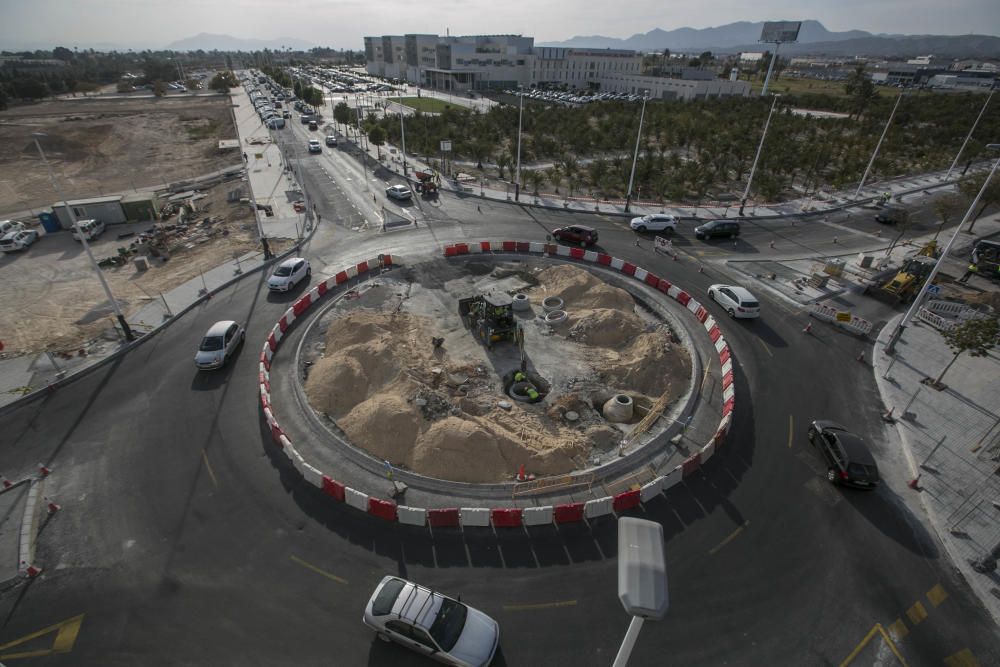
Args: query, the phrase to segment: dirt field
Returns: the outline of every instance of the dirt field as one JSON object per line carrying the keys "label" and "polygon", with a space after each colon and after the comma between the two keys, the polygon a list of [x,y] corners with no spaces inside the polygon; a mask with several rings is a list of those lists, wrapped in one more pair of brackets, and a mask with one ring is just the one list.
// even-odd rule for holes
{"label": "dirt field", "polygon": [[58,199],[34,143],[32,133],[45,133],[40,140],[67,198],[86,198],[189,178],[242,163],[237,150],[218,150],[218,140],[235,138],[228,97],[185,97],[171,98],[53,100],[0,112],[0,196],[0,212],[48,207]]}
{"label": "dirt field", "polygon": [[[691,362],[687,351],[673,341],[668,326],[638,308],[629,292],[604,283],[585,270],[570,266],[533,267],[530,273],[520,267],[501,267],[481,277],[435,276],[430,273],[406,275],[404,284],[385,277],[378,287],[356,299],[343,301],[323,319],[310,347],[306,392],[313,409],[335,421],[354,444],[395,465],[437,478],[468,482],[507,481],[523,464],[531,474],[554,475],[589,467],[595,458],[610,457],[621,440],[646,413],[638,411],[625,423],[613,423],[604,417],[603,405],[616,394],[628,394],[638,406],[647,407],[664,392],[675,402],[690,382]],[[540,309],[517,316],[524,332],[527,377],[547,394],[537,404],[512,400],[504,393],[521,363],[515,344],[502,342],[489,351],[465,328],[457,314],[455,295],[510,288],[530,294],[535,305],[548,295],[564,299],[570,320],[555,329],[541,322]],[[430,344],[435,335],[443,338],[440,347]],[[432,283],[442,277],[441,290]]]}

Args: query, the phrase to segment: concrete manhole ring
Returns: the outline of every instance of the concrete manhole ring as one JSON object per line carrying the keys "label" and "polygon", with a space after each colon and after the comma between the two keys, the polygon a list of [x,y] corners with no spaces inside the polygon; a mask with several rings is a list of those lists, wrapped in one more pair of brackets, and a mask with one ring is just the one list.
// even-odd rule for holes
{"label": "concrete manhole ring", "polygon": [[548,325],[557,325],[565,323],[568,318],[567,312],[563,310],[553,310],[545,315],[544,320]]}

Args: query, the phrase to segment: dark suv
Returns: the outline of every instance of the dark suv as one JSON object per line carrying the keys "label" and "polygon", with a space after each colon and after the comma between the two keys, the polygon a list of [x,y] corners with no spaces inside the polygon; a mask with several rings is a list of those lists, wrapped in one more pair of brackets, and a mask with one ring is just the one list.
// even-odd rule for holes
{"label": "dark suv", "polygon": [[571,243],[576,243],[582,246],[593,246],[598,240],[598,233],[595,229],[581,225],[572,225],[553,230],[552,235],[556,240]]}
{"label": "dark suv", "polygon": [[729,220],[711,220],[695,228],[695,235],[697,239],[702,239],[718,237],[735,237],[740,235],[740,222]]}
{"label": "dark suv", "polygon": [[809,425],[808,435],[810,442],[819,449],[826,461],[828,469],[827,478],[832,483],[852,486],[873,491],[878,486],[880,479],[876,463],[866,443],[859,437],[851,433],[834,422],[818,420]]}

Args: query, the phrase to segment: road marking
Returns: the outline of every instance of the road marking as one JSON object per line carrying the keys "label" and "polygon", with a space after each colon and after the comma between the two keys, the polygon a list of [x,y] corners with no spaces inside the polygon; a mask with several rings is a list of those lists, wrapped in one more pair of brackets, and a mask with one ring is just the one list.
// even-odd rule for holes
{"label": "road marking", "polygon": [[890,649],[903,667],[906,667],[907,663],[899,652],[894,643],[880,624],[876,624],[863,639],[840,665],[839,667],[845,667],[851,663],[872,639],[876,634],[880,634]]}
{"label": "road marking", "polygon": [[301,559],[294,555],[290,555],[290,559],[294,562],[301,565],[314,572],[341,584],[348,584],[347,580],[325,571]]}
{"label": "road marking", "polygon": [[928,591],[926,595],[934,608],[938,607],[947,599],[948,595],[947,591],[939,584],[938,584]]}
{"label": "road marking", "polygon": [[793,434],[794,430],[793,425],[794,424],[792,415],[789,415],[789,420],[788,443],[788,447],[791,448],[793,441]]}
{"label": "road marking", "polygon": [[542,609],[556,608],[574,606],[577,604],[577,600],[566,600],[557,602],[520,605],[503,605],[503,611],[524,611]]}
{"label": "road marking", "polygon": [[203,460],[205,465],[214,486],[218,487],[217,479],[211,466],[208,460],[206,451],[204,449],[202,450]]}
{"label": "road marking", "polygon": [[709,551],[709,555],[713,555],[735,538],[747,527],[750,525],[750,521],[746,520],[743,525],[738,527],[728,536],[712,549]]}
{"label": "road marking", "polygon": [[944,659],[944,664],[948,667],[980,667],[980,664],[969,649],[966,648]]}
{"label": "road marking", "polygon": [[10,642],[0,645],[0,652],[12,647],[20,645],[49,633],[56,632],[56,636],[50,649],[40,649],[11,653],[0,653],[0,659],[13,659],[44,656],[55,653],[67,653],[71,651],[79,633],[84,615],[80,615],[45,628]]}
{"label": "road marking", "polygon": [[757,338],[761,345],[768,354],[773,358],[773,354],[770,350],[766,343],[764,343],[764,341],[759,338]]}
{"label": "road marking", "polygon": [[917,625],[928,616],[928,613],[920,601],[918,601],[905,612],[912,625]]}
{"label": "road marking", "polygon": [[897,642],[901,641],[909,632],[909,630],[905,623],[901,618],[897,618],[893,623],[889,625],[888,630],[889,634]]}

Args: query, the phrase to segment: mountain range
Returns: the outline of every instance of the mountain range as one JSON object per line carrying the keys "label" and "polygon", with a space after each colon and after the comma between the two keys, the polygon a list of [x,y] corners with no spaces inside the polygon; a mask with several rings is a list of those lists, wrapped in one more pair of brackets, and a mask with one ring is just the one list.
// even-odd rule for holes
{"label": "mountain range", "polygon": [[[837,32],[827,30],[819,21],[805,20],[802,24],[797,43],[781,45],[781,53],[787,55],[827,55],[910,56],[932,54],[944,57],[985,57],[1000,58],[1000,37],[985,35],[969,35],[955,36],[875,34],[860,30]],[[540,46],[583,48],[609,48],[648,51],[700,52],[727,53],[773,49],[773,46],[759,43],[763,22],[738,22],[720,26],[700,29],[682,28],[667,31],[658,28],[622,39],[598,35],[576,36],[566,41],[537,43]]]}
{"label": "mountain range", "polygon": [[284,37],[267,40],[238,38],[229,35],[201,33],[194,36],[172,42],[163,48],[178,51],[214,50],[225,51],[253,51],[266,49],[275,50],[282,50],[289,48],[295,51],[303,51],[312,48],[315,44],[296,38]]}

